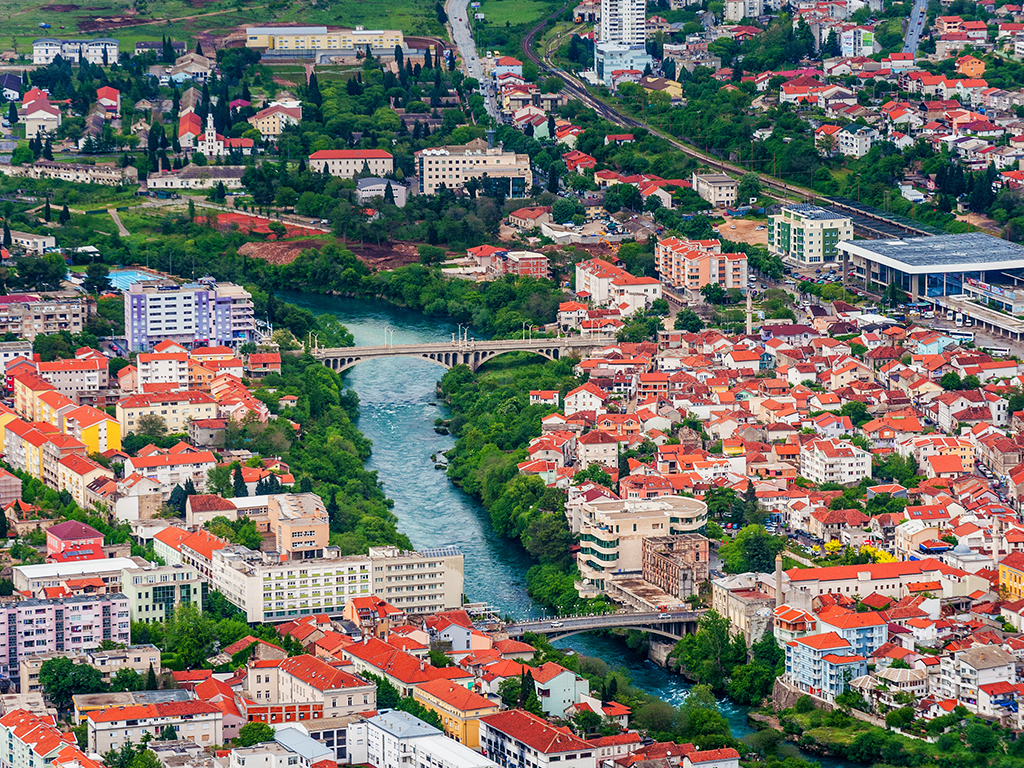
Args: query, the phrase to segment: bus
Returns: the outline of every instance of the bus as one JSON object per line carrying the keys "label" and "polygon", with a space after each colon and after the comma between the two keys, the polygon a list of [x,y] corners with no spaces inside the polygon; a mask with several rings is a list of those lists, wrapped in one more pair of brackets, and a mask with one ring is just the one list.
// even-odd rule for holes
{"label": "bus", "polygon": [[1011,349],[1006,347],[998,347],[982,346],[981,350],[995,357],[1008,357],[1011,353]]}
{"label": "bus", "polygon": [[975,339],[975,334],[971,331],[956,330],[945,333],[948,337],[958,342],[969,342],[973,343]]}

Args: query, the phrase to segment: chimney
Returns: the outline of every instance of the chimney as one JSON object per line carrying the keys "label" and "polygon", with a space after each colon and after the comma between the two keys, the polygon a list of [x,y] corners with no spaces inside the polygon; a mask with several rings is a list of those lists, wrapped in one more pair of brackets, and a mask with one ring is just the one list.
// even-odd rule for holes
{"label": "chimney", "polygon": [[486,133],[488,145],[488,148],[492,149],[495,148],[495,137],[496,133],[494,128],[486,130]]}
{"label": "chimney", "polygon": [[425,661],[421,659],[420,662],[420,670],[421,672],[425,671]]}
{"label": "chimney", "polygon": [[782,567],[783,561],[781,553],[776,555],[775,566],[775,600],[776,608],[780,608],[784,601],[782,585],[783,574]]}

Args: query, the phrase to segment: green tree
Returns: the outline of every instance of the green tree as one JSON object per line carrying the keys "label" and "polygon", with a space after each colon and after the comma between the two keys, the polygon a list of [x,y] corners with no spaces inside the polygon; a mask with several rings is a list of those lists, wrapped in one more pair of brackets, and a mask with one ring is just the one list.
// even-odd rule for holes
{"label": "green tree", "polygon": [[233,741],[233,745],[238,748],[250,746],[266,742],[273,741],[275,732],[271,726],[262,722],[254,721],[248,723],[240,728],[237,736]]}
{"label": "green tree", "polygon": [[129,768],[162,768],[163,765],[157,756],[155,752],[149,749],[142,748],[137,751],[130,764]]}
{"label": "green tree", "polygon": [[705,327],[703,322],[697,314],[691,309],[687,308],[677,314],[674,321],[674,329],[694,333],[699,333]]}
{"label": "green tree", "polygon": [[129,667],[125,667],[118,670],[111,679],[110,690],[115,692],[124,691],[138,691],[145,690],[145,680],[137,671]]}
{"label": "green tree", "polygon": [[709,303],[719,305],[725,304],[728,298],[726,291],[718,283],[708,283],[700,289],[700,293],[705,300]]}
{"label": "green tree", "polygon": [[167,434],[167,427],[164,419],[159,414],[145,414],[138,419],[137,434],[150,438],[158,438]]}
{"label": "green tree", "polygon": [[147,673],[145,685],[145,690],[158,690],[159,686],[158,680],[152,663],[151,662]]}
{"label": "green tree", "polygon": [[762,525],[748,525],[742,529],[731,542],[724,543],[720,548],[719,555],[726,569],[732,573],[757,572],[774,572],[775,558],[785,548],[785,540],[781,537],[770,535]]}
{"label": "green tree", "polygon": [[949,371],[941,377],[939,384],[944,390],[949,391],[961,390],[963,387],[963,383],[959,375],[955,372]]}
{"label": "green tree", "polygon": [[242,473],[242,469],[240,465],[236,465],[233,471],[233,490],[235,498],[242,498],[248,496],[247,486]]}
{"label": "green tree", "polygon": [[752,172],[746,174],[740,179],[737,190],[737,203],[740,205],[746,205],[750,199],[759,197],[761,193],[761,185],[760,178],[757,173]]}
{"label": "green tree", "polygon": [[165,623],[165,634],[166,650],[177,654],[180,661],[188,668],[198,667],[206,658],[215,636],[215,626],[213,620],[202,613],[195,603],[179,604],[175,609],[170,620]]}
{"label": "green tree", "polygon": [[59,224],[62,226],[66,225],[70,220],[71,215],[67,204],[65,204],[61,210],[58,219]]}

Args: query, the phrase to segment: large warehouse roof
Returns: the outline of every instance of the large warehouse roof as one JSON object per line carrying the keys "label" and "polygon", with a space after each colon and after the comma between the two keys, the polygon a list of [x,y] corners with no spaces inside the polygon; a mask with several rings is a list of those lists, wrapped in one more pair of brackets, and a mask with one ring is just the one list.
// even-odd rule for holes
{"label": "large warehouse roof", "polygon": [[909,274],[927,274],[939,272],[967,272],[1024,268],[1024,246],[981,233],[967,233],[893,240],[881,240],[840,242],[838,248],[852,255],[857,255]]}

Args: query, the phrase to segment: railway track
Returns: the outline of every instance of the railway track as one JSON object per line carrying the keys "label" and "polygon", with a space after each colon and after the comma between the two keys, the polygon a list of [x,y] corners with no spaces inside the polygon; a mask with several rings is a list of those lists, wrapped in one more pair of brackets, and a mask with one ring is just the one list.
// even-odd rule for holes
{"label": "railway track", "polygon": [[[521,41],[522,53],[543,72],[560,78],[564,84],[563,90],[588,106],[605,119],[622,127],[631,128],[643,128],[667,141],[675,149],[714,168],[742,175],[749,173],[749,169],[727,162],[716,156],[699,150],[680,141],[647,123],[620,112],[591,95],[584,83],[572,74],[552,65],[546,58],[537,56],[533,50],[533,40],[549,21],[563,12],[568,3],[535,26]],[[767,174],[757,173],[763,186],[780,194],[785,198],[795,196],[803,202],[843,208],[833,200],[810,189],[788,183]],[[929,235],[934,233],[859,211],[860,216],[901,228],[912,234]]]}

